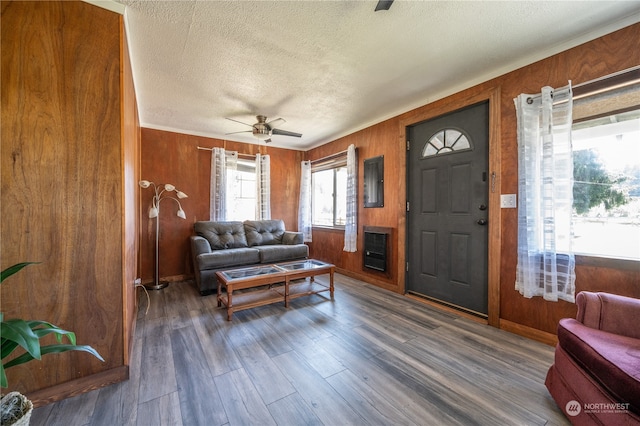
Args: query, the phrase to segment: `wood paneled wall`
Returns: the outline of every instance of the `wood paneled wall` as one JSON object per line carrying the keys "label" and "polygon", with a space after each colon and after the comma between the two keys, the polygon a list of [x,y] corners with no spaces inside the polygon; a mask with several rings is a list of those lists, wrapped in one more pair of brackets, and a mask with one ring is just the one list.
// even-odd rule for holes
{"label": "wood paneled wall", "polygon": [[[142,128],[142,155],[141,178],[161,184],[171,183],[187,194],[188,198],[180,200],[187,217],[185,221],[177,217],[175,207],[165,201],[161,207],[160,228],[160,277],[180,277],[193,274],[193,269],[188,238],[193,234],[193,224],[197,221],[209,220],[211,150],[198,150],[198,146],[206,148],[223,147],[227,150],[252,155],[256,154],[271,155],[271,218],[283,219],[287,229],[297,230],[297,209],[299,194],[300,163],[303,155],[301,151],[273,148],[265,144],[247,144],[146,128]],[[141,192],[142,202],[142,235],[140,255],[141,259],[141,275],[144,281],[151,281],[153,277],[155,241],[155,222],[147,218],[146,211],[151,203],[152,191],[148,189]]]}
{"label": "wood paneled wall", "polygon": [[105,358],[104,363],[81,351],[54,355],[6,371],[11,389],[25,392],[37,405],[127,378],[125,328],[131,327],[133,314],[124,312],[133,297],[133,283],[123,293],[123,280],[135,276],[135,259],[124,259],[135,249],[135,217],[124,213],[125,207],[136,203],[134,194],[125,187],[135,176],[136,147],[123,148],[123,128],[126,127],[128,144],[135,139],[135,123],[122,115],[131,113],[131,107],[122,112],[123,92],[129,103],[134,101],[130,76],[122,80],[129,71],[122,63],[122,23],[120,15],[86,3],[62,1],[3,2],[1,19],[2,81],[2,144],[1,148],[2,198],[2,269],[22,261],[39,261],[2,284],[2,310],[7,318],[15,317],[46,320],[76,333],[78,343],[91,345]]}
{"label": "wood paneled wall", "polygon": [[[405,186],[404,156],[406,156],[405,145],[398,146],[398,123],[395,118],[378,124],[306,152],[307,160],[314,160],[346,150],[351,143],[357,148],[358,164],[358,251],[352,253],[344,252],[344,231],[313,228],[312,241],[309,245],[311,257],[320,259],[333,263],[341,272],[391,290],[400,292],[402,288],[398,278],[398,254],[400,250],[404,250],[404,246],[399,245],[397,230],[400,222],[404,217],[404,211],[401,207],[405,202],[399,189]],[[363,268],[363,264],[364,226],[386,227],[394,230],[390,236],[390,253],[387,274]],[[384,155],[384,208],[364,208],[363,186],[364,174],[363,160]]]}
{"label": "wood paneled wall", "polygon": [[[489,90],[498,90],[500,94],[499,123],[491,123],[499,132],[499,168],[498,185],[502,193],[517,193],[517,160],[516,117],[513,99],[520,93],[538,93],[543,86],[561,87],[571,79],[574,85],[640,64],[640,23],[623,29],[429,104],[307,152],[307,159],[313,160],[345,149],[353,142],[359,150],[359,204],[358,223],[360,232],[363,225],[392,227],[398,230],[398,238],[392,245],[396,249],[395,262],[402,263],[405,246],[405,196],[406,178],[404,125],[411,122],[411,117],[428,116],[431,110],[452,111],[466,105],[467,99]],[[516,263],[517,213],[513,208],[500,211],[499,232],[491,232],[500,237],[499,307],[500,327],[551,342],[560,318],[575,316],[576,306],[565,302],[551,303],[539,298],[525,299],[514,289]],[[640,269],[637,262],[626,263],[579,258],[577,269],[576,290],[607,291],[640,298]],[[400,292],[404,292],[404,278],[403,265],[396,264],[396,273],[388,282],[373,274],[361,271],[361,253],[342,253],[343,237],[342,232],[314,229],[311,255],[332,262],[352,276]],[[377,155],[385,155],[385,207],[380,209],[362,209],[362,160]],[[360,233],[360,248],[363,239]]]}

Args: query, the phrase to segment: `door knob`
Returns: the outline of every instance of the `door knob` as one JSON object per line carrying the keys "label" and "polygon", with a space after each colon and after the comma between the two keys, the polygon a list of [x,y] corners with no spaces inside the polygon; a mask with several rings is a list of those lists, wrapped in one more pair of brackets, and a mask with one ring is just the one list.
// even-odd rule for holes
{"label": "door knob", "polygon": [[487,220],[483,219],[479,219],[478,221],[477,219],[477,224],[481,225],[485,225],[487,224]]}
{"label": "door knob", "polygon": [[483,204],[482,204],[478,207],[479,209],[479,210],[483,211],[487,209],[487,206]]}

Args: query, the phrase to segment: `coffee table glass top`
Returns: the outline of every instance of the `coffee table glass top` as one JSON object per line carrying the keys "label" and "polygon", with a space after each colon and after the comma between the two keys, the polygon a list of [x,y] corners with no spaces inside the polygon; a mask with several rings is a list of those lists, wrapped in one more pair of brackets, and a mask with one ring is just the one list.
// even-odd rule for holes
{"label": "coffee table glass top", "polygon": [[334,266],[327,263],[312,259],[305,260],[287,263],[275,265],[276,266],[283,269],[287,271],[309,270]]}
{"label": "coffee table glass top", "polygon": [[244,279],[254,277],[270,274],[279,274],[283,272],[282,269],[278,269],[275,265],[265,265],[261,266],[246,268],[225,271],[221,271],[221,273],[227,281],[231,281],[240,279]]}

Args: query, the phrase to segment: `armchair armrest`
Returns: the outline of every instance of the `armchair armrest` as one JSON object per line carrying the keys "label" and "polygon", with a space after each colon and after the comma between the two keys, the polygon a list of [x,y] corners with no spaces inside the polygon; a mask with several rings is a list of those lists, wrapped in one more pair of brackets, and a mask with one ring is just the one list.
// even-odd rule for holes
{"label": "armchair armrest", "polygon": [[198,255],[205,253],[212,253],[211,247],[208,241],[204,238],[200,236],[190,236],[192,255],[195,260]]}
{"label": "armchair armrest", "polygon": [[581,291],[576,298],[576,302],[578,309],[576,320],[589,327],[616,334],[640,339],[640,327],[638,327],[638,318],[640,318],[640,299],[622,296],[601,292],[591,292]]}
{"label": "armchair armrest", "polygon": [[302,244],[304,241],[302,232],[285,231],[283,235],[282,242],[282,244],[289,245]]}

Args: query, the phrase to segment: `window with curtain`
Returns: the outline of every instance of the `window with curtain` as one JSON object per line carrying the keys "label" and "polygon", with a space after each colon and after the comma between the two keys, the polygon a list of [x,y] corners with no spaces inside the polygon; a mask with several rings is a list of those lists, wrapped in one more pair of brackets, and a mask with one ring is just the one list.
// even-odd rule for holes
{"label": "window with curtain", "polygon": [[515,99],[518,122],[518,170],[519,182],[518,223],[518,263],[516,273],[516,287],[525,297],[542,296],[546,299],[574,301],[575,283],[575,255],[638,261],[640,257],[640,148],[640,65],[578,86],[554,90],[547,87],[538,95],[521,95]]}
{"label": "window with curtain", "polygon": [[343,250],[347,252],[357,252],[357,157],[355,145],[351,144],[346,151],[317,160],[302,162],[298,228],[303,234],[306,242],[311,242],[312,226],[343,229],[345,233]]}
{"label": "window with curtain", "polygon": [[213,148],[212,153],[211,186],[211,220],[224,221],[237,221],[270,219],[270,157],[266,155],[249,156],[227,151],[222,148]]}
{"label": "window with curtain", "polygon": [[540,95],[521,94],[516,99],[518,150],[518,243],[516,277],[516,289],[525,297],[541,296],[546,300],[575,302],[575,257],[572,251],[573,167],[571,135],[573,100],[571,85],[558,89],[543,87]]}

